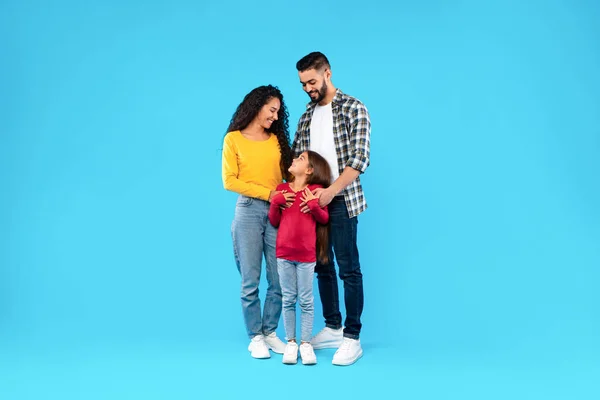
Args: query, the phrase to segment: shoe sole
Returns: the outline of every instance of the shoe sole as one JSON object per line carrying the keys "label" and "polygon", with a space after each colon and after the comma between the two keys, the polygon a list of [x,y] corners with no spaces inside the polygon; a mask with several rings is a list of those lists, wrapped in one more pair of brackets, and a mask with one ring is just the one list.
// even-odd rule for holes
{"label": "shoe sole", "polygon": [[267,359],[271,357],[271,356],[267,351],[267,354],[263,356],[258,356],[254,355],[251,349],[249,348],[248,350],[251,354],[252,357],[256,359]]}
{"label": "shoe sole", "polygon": [[320,343],[316,343],[316,344],[311,342],[311,344],[314,350],[327,349],[332,348],[337,349],[342,345],[343,341],[341,338],[339,341],[331,341]]}
{"label": "shoe sole", "polygon": [[256,356],[252,354],[251,355],[252,357],[256,359],[268,359],[272,356],[269,355],[265,356]]}
{"label": "shoe sole", "polygon": [[303,365],[316,365],[317,363],[317,361],[316,360],[307,362],[304,362],[304,359],[302,362]]}
{"label": "shoe sole", "polygon": [[283,364],[288,365],[293,365],[297,364],[297,360],[292,361],[288,360],[282,360]]}
{"label": "shoe sole", "polygon": [[348,366],[353,364],[357,361],[362,357],[363,353],[362,349],[361,349],[358,355],[353,359],[348,362],[342,363],[337,363],[332,360],[332,364],[338,366]]}
{"label": "shoe sole", "polygon": [[284,354],[284,351],[279,351],[277,350],[273,347],[269,345],[266,346],[272,351],[277,354]]}

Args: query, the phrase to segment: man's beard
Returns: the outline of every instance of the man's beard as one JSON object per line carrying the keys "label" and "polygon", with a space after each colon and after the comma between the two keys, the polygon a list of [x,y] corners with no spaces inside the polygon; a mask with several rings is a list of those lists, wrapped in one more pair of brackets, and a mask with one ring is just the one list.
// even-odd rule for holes
{"label": "man's beard", "polygon": [[327,89],[328,89],[327,85],[324,81],[323,84],[321,88],[317,91],[318,95],[314,100],[309,93],[309,97],[310,97],[312,103],[318,103],[322,101],[325,97],[327,93]]}

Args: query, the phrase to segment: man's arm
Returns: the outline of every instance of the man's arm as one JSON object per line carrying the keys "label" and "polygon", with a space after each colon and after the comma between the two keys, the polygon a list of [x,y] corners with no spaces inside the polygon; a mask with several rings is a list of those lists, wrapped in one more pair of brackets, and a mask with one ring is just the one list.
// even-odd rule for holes
{"label": "man's arm", "polygon": [[341,175],[336,180],[328,189],[332,192],[334,197],[341,192],[358,177],[361,173],[360,171],[352,167],[346,166],[343,171]]}
{"label": "man's arm", "polygon": [[367,109],[362,103],[358,103],[352,111],[351,129],[349,133],[351,146],[350,152],[350,156],[347,161],[344,169],[342,173],[330,187],[326,189],[317,190],[316,194],[319,198],[319,204],[323,206],[327,205],[332,201],[334,197],[340,193],[357,178],[360,174],[365,172],[370,163],[370,135],[371,127],[369,114]]}

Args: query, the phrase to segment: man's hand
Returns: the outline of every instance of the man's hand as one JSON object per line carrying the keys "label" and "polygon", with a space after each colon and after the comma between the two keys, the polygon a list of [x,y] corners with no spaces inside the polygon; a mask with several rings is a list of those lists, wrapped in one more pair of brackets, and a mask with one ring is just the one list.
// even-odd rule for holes
{"label": "man's hand", "polygon": [[319,198],[319,205],[322,207],[329,205],[335,196],[337,194],[332,190],[331,186],[330,188],[324,189],[319,189],[321,190]]}

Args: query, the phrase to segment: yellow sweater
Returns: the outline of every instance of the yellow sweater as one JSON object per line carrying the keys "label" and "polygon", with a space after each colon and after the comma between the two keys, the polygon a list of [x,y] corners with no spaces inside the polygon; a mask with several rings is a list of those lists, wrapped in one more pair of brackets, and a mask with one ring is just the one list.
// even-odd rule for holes
{"label": "yellow sweater", "polygon": [[270,191],[275,190],[278,184],[282,183],[282,176],[279,163],[281,157],[279,144],[276,135],[272,134],[270,138],[264,141],[256,141],[245,138],[240,131],[228,132],[224,140],[222,158],[222,178],[225,189],[250,197],[257,198],[267,201],[269,199]]}

